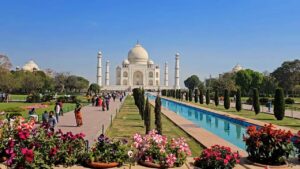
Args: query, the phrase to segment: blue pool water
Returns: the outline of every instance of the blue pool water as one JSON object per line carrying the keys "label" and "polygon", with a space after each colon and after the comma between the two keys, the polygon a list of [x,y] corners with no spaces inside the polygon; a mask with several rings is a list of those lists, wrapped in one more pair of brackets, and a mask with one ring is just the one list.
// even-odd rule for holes
{"label": "blue pool water", "polygon": [[[204,110],[190,106],[185,105],[180,103],[168,100],[161,98],[162,106],[166,108],[171,111],[172,111],[188,120],[192,121],[196,125],[207,130],[208,131],[218,136],[244,150],[246,149],[245,144],[243,141],[243,135],[245,135],[247,127],[254,124],[243,121],[235,119],[229,117]],[[153,100],[157,96],[148,95],[149,99]]]}

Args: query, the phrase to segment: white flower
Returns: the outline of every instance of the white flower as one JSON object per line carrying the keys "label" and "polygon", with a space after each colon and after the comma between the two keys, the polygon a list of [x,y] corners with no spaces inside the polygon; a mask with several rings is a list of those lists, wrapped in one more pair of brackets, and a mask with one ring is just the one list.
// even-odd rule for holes
{"label": "white flower", "polygon": [[133,157],[133,151],[129,150],[131,151],[128,151],[128,155],[130,159],[131,158]]}

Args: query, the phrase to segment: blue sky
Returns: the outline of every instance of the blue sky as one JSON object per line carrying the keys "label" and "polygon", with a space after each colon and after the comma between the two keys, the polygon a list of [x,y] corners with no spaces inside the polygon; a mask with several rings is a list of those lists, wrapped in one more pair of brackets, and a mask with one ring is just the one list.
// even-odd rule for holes
{"label": "blue sky", "polygon": [[170,76],[169,80],[173,85],[174,53],[181,52],[181,81],[193,73],[203,79],[209,75],[216,76],[220,73],[230,70],[234,65],[238,63],[245,67],[261,71],[272,71],[284,61],[300,58],[300,0],[294,0],[164,0],[73,0],[0,0],[0,53],[8,55],[15,66],[22,65],[32,58],[43,68],[50,68],[58,71],[62,71],[84,76],[92,82],[96,80],[96,55],[99,48],[103,53],[104,61],[108,58],[111,62],[111,79],[114,79],[114,69],[127,55],[129,49],[133,47],[138,39],[148,51],[150,56],[155,62],[160,64],[163,72],[163,63],[168,60]]}

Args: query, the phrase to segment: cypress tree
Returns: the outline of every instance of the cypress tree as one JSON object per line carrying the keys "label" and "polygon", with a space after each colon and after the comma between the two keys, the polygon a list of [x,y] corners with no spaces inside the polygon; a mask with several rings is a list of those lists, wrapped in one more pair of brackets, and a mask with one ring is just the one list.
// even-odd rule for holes
{"label": "cypress tree", "polygon": [[144,120],[144,116],[145,102],[144,89],[140,89],[139,96],[139,109],[142,120]]}
{"label": "cypress tree", "polygon": [[241,93],[239,89],[238,88],[236,95],[236,109],[238,112],[241,111],[242,107],[241,100]]}
{"label": "cypress tree", "polygon": [[224,107],[225,109],[229,109],[230,107],[230,99],[229,94],[230,96],[228,89],[225,89],[224,94]]}
{"label": "cypress tree", "polygon": [[144,112],[144,117],[145,115],[144,119],[144,123],[146,128],[146,132],[144,133],[148,134],[151,129],[150,130],[151,114],[151,109],[148,98],[147,97],[146,104]]}
{"label": "cypress tree", "polygon": [[199,98],[200,102],[200,104],[203,104],[204,102],[203,94],[203,90],[200,90]]}
{"label": "cypress tree", "polygon": [[216,106],[220,105],[219,104],[219,93],[217,89],[215,92],[215,94],[214,101]]}
{"label": "cypress tree", "polygon": [[189,89],[189,101],[191,102],[193,98],[193,94],[192,89]]}
{"label": "cypress tree", "polygon": [[210,93],[209,89],[207,89],[206,94],[206,104],[209,105],[210,103]]}
{"label": "cypress tree", "polygon": [[259,96],[258,90],[255,88],[254,87],[252,95],[253,99],[252,97],[253,103],[253,105],[252,105],[256,114],[260,113],[260,109]]}
{"label": "cypress tree", "polygon": [[186,95],[185,96],[186,101],[188,101],[189,96],[189,92],[185,92]]}
{"label": "cypress tree", "polygon": [[283,89],[279,88],[278,89],[277,88],[275,92],[274,105],[274,116],[275,116],[277,120],[283,120],[283,119],[285,115],[285,105],[284,94]]}
{"label": "cypress tree", "polygon": [[158,133],[158,134],[162,135],[162,130],[161,115],[161,100],[159,96],[157,96],[155,102],[155,121],[156,129]]}
{"label": "cypress tree", "polygon": [[195,89],[195,94],[194,99],[195,103],[198,103],[199,93],[198,94],[198,89]]}

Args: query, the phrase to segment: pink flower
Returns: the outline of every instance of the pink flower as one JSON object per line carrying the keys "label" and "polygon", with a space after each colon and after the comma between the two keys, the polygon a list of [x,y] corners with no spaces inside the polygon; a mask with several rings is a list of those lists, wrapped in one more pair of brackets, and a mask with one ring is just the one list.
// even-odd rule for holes
{"label": "pink flower", "polygon": [[172,154],[168,154],[166,158],[166,163],[167,163],[169,167],[173,167],[175,162],[176,162],[176,158],[177,159],[175,155],[171,153]]}
{"label": "pink flower", "polygon": [[227,165],[228,164],[228,160],[226,159],[224,159],[224,164]]}

